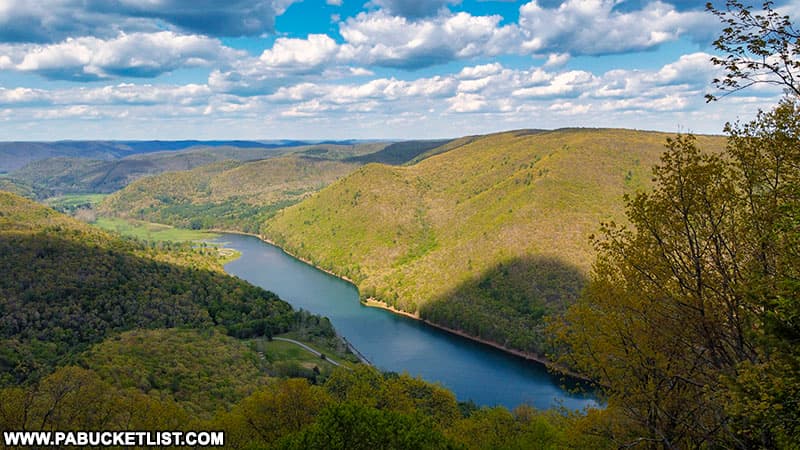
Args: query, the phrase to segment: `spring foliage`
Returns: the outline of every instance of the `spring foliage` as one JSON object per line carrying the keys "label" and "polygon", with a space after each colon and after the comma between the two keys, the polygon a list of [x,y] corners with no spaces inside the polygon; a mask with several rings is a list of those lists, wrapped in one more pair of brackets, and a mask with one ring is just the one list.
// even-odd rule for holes
{"label": "spring foliage", "polygon": [[561,338],[570,345],[564,361],[591,375],[606,389],[610,413],[622,427],[608,432],[620,445],[639,444],[648,448],[719,446],[738,448],[795,446],[800,432],[798,416],[800,361],[796,345],[800,336],[798,290],[800,202],[800,108],[795,101],[786,100],[771,112],[761,113],[753,123],[728,125],[729,145],[725,154],[702,153],[690,135],[670,141],[661,163],[654,169],[655,191],[627,198],[628,227],[607,223],[595,243],[599,254],[587,291],[558,328]]}

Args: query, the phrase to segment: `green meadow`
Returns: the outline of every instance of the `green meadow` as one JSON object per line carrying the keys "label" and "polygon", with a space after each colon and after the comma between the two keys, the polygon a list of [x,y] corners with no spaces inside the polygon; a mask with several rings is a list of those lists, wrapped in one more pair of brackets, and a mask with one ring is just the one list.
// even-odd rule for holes
{"label": "green meadow", "polygon": [[102,229],[115,232],[124,236],[134,237],[143,240],[156,242],[161,241],[171,241],[178,242],[212,240],[220,236],[211,232],[177,228],[172,226],[131,219],[125,219],[110,217],[99,217],[92,224]]}

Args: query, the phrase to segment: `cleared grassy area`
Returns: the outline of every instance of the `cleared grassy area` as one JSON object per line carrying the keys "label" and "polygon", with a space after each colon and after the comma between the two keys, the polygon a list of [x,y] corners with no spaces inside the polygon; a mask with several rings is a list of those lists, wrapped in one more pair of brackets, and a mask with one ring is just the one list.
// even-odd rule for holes
{"label": "cleared grassy area", "polygon": [[59,211],[71,210],[80,207],[94,206],[100,203],[103,199],[107,197],[107,194],[73,194],[49,198],[43,201],[43,203]]}
{"label": "cleared grassy area", "polygon": [[219,237],[219,235],[213,233],[201,231],[177,228],[171,226],[136,220],[130,220],[117,218],[101,217],[96,220],[93,225],[106,230],[115,232],[125,236],[133,237],[149,241],[169,241],[178,242],[211,240]]}
{"label": "cleared grassy area", "polygon": [[[267,359],[273,361],[293,361],[298,363],[304,367],[311,368],[315,366],[322,368],[323,366],[333,368],[333,365],[328,361],[316,356],[299,346],[293,343],[284,341],[272,340],[274,341],[265,341],[261,347]],[[334,356],[330,356],[335,360],[339,362]],[[305,344],[313,347],[310,344]]]}
{"label": "cleared grassy area", "polygon": [[301,337],[296,333],[291,332],[275,336],[292,339],[302,343],[326,356],[324,360],[296,343],[279,340],[270,340],[266,338],[258,338],[250,340],[250,346],[258,355],[268,373],[273,376],[294,378],[299,377],[306,378],[315,382],[323,382],[336,367],[327,359],[330,358],[343,366],[352,368],[359,364],[347,359],[355,356],[345,354],[323,342]]}

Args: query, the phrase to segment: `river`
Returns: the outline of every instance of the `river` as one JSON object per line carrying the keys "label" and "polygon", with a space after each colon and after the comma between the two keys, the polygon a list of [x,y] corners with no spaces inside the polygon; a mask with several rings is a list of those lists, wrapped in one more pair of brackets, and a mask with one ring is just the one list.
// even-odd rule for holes
{"label": "river", "polygon": [[512,409],[523,402],[542,409],[561,405],[572,410],[596,404],[591,396],[575,394],[562,389],[563,380],[551,374],[542,366],[434,328],[417,321],[384,310],[360,305],[357,289],[352,284],[319,270],[254,237],[226,233],[217,241],[241,252],[242,257],[224,266],[227,272],[273,292],[292,305],[329,318],[338,332],[380,369],[418,376],[430,382],[438,382],[454,392],[460,401],[472,400],[479,405],[489,406],[502,405]]}

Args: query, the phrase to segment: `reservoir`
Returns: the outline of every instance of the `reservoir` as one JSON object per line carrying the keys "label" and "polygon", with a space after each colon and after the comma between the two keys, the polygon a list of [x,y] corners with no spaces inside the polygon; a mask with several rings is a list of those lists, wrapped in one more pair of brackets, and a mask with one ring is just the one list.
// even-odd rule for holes
{"label": "reservoir", "polygon": [[224,233],[218,241],[240,252],[242,257],[224,266],[227,272],[275,293],[294,307],[328,317],[336,329],[373,364],[379,369],[418,376],[427,381],[440,383],[455,393],[459,401],[471,400],[482,406],[502,405],[511,409],[523,403],[542,409],[561,406],[574,410],[597,404],[591,395],[575,394],[563,389],[564,380],[548,372],[543,366],[428,326],[418,321],[382,310],[361,305],[357,289],[352,284],[319,270],[254,237]]}

